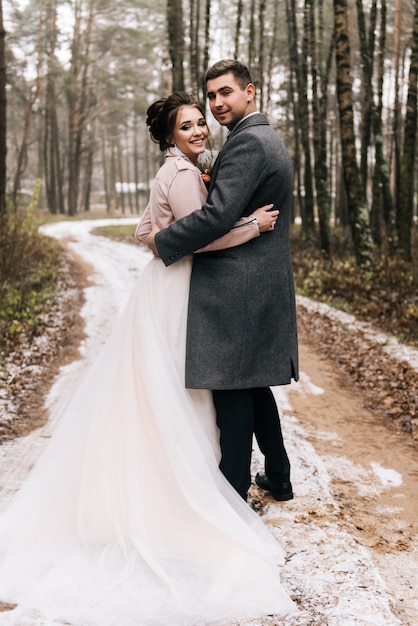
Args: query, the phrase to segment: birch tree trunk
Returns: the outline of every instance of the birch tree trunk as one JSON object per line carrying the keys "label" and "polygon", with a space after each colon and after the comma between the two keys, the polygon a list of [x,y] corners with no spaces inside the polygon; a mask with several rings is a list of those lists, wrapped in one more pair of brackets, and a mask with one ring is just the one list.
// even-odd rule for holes
{"label": "birch tree trunk", "polygon": [[301,135],[304,158],[304,174],[303,178],[304,188],[304,205],[303,224],[304,232],[307,237],[311,237],[314,230],[314,205],[313,182],[312,164],[311,145],[310,140],[311,134],[308,97],[308,52],[310,35],[309,30],[310,26],[308,17],[309,13],[308,4],[309,0],[305,0],[304,10],[302,52],[300,59],[298,75],[298,95],[300,102],[299,108],[301,128]]}
{"label": "birch tree trunk", "polygon": [[370,235],[367,214],[356,155],[353,109],[352,98],[351,58],[350,45],[348,34],[347,0],[334,0],[335,37],[336,47],[337,95],[338,101],[343,173],[354,252],[357,263],[362,266],[371,264],[372,259]]}
{"label": "birch tree trunk", "polygon": [[408,86],[408,91],[404,129],[404,140],[401,164],[399,201],[397,215],[397,227],[399,239],[399,246],[404,260],[411,261],[411,234],[413,215],[414,197],[413,199],[415,162],[417,135],[417,88],[418,66],[418,0],[415,0],[415,12],[412,37],[412,42]]}
{"label": "birch tree trunk", "polygon": [[51,213],[65,214],[65,207],[63,191],[63,174],[61,166],[60,141],[57,113],[56,88],[55,86],[58,64],[56,56],[56,35],[57,31],[56,24],[57,13],[56,8],[56,0],[48,0],[46,7],[46,22],[47,26],[46,45],[48,61],[46,83],[45,108],[45,118],[43,148],[43,159],[47,204]]}
{"label": "birch tree trunk", "polygon": [[380,246],[382,242],[381,233],[381,223],[384,222],[386,239],[390,252],[397,248],[397,235],[395,225],[393,201],[390,186],[390,176],[388,164],[384,151],[382,113],[383,107],[383,92],[386,39],[386,0],[381,0],[381,6],[380,33],[376,58],[377,64],[377,103],[373,110],[373,130],[375,149],[375,164],[373,178],[373,195],[370,219],[372,237],[375,244]]}
{"label": "birch tree trunk", "polygon": [[360,171],[364,194],[366,197],[366,192],[368,176],[368,155],[370,146],[372,131],[373,80],[373,73],[377,11],[376,0],[372,1],[370,12],[369,36],[367,36],[363,4],[363,0],[356,0],[357,10],[357,19],[359,35],[362,73],[362,95],[361,100],[362,104],[361,119],[361,146]]}

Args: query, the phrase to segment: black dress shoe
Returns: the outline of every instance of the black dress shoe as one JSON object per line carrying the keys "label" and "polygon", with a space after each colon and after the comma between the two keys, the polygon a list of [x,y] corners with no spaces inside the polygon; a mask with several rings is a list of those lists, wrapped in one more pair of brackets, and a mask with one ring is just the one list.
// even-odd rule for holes
{"label": "black dress shoe", "polygon": [[262,489],[270,492],[274,499],[278,501],[287,501],[293,499],[293,495],[292,486],[290,481],[286,481],[278,483],[271,481],[265,473],[257,472],[255,479],[255,483]]}

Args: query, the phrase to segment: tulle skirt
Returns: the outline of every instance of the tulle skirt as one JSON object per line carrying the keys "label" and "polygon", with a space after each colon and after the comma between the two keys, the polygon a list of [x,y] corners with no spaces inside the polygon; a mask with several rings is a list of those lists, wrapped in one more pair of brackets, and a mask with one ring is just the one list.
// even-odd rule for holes
{"label": "tulle skirt", "polygon": [[288,613],[294,605],[280,584],[279,567],[284,556],[262,521],[236,493],[218,470],[219,456],[218,437],[210,391],[184,390],[185,333],[191,260],[186,258],[168,268],[155,258],[145,268],[111,336],[88,371],[55,430],[49,444],[17,495],[0,515],[0,601],[14,603],[52,619],[64,620],[76,626],[194,626],[229,619]]}

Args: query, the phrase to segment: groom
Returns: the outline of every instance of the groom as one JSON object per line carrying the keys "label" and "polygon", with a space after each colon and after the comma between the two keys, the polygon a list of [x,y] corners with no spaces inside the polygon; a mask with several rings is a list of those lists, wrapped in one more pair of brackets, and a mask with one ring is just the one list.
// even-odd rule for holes
{"label": "groom", "polygon": [[190,287],[186,355],[186,387],[212,389],[220,433],[221,457],[220,470],[245,500],[251,481],[250,469],[253,433],[265,458],[265,471],[257,474],[256,483],[280,501],[290,500],[293,496],[290,478],[290,465],[283,441],[278,411],[270,386],[289,384],[292,378],[298,379],[298,353],[294,288],[289,243],[289,231],[293,184],[292,164],[285,147],[265,116],[256,110],[254,84],[247,68],[238,61],[224,60],[213,65],[206,73],[207,94],[211,111],[217,121],[231,131],[213,167],[207,201],[200,211],[196,211],[162,231],[149,236],[147,243],[156,255],[160,256],[167,266],[225,234],[240,217],[251,214],[257,207],[272,203],[281,211],[274,230],[236,248],[194,255]]}

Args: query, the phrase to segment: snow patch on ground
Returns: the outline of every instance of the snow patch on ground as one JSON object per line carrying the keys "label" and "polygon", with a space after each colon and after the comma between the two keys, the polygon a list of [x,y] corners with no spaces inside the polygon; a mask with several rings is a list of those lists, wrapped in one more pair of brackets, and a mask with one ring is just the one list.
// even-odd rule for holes
{"label": "snow patch on ground", "polygon": [[387,354],[401,362],[405,361],[414,369],[418,372],[418,350],[410,346],[400,344],[395,338],[374,330],[370,323],[357,320],[353,315],[347,313],[333,308],[323,303],[313,301],[308,298],[301,296],[297,296],[296,301],[307,309],[320,314],[345,325],[348,329],[359,330],[363,332],[366,339],[381,345]]}

